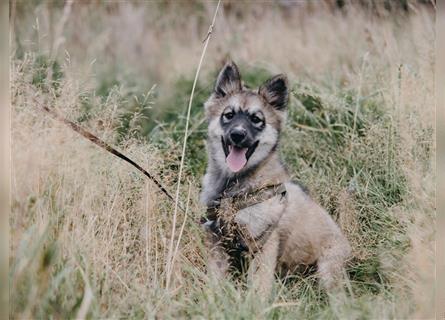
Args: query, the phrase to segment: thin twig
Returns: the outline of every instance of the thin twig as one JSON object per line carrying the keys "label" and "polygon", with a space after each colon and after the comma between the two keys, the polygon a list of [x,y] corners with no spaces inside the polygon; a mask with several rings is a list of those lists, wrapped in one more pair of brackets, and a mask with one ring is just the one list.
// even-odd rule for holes
{"label": "thin twig", "polygon": [[170,240],[170,244],[168,253],[167,258],[167,262],[166,285],[167,290],[169,288],[172,270],[173,254],[173,250],[176,225],[177,212],[179,200],[179,194],[180,190],[182,173],[184,164],[185,153],[188,135],[188,131],[191,108],[195,89],[199,75],[202,64],[212,32],[216,19],[221,0],[219,0],[216,7],[212,22],[209,29],[202,52],[195,76],[190,96],[189,104],[188,105],[186,123],[184,137],[182,152],[177,185],[174,211],[172,227],[172,232]]}
{"label": "thin twig", "polygon": [[185,214],[183,222],[179,233],[178,238],[176,245],[175,250],[172,257],[172,269],[173,271],[175,261],[179,248],[180,243],[185,226],[187,220],[189,207],[190,202],[191,184],[189,183],[188,193],[187,197]]}
{"label": "thin twig", "polygon": [[79,269],[84,282],[84,293],[82,301],[76,316],[76,319],[86,319],[92,300],[93,302],[94,295],[89,282],[88,278],[83,269],[82,269],[79,264]]}
{"label": "thin twig", "polygon": [[157,187],[171,200],[175,203],[175,208],[178,207],[184,212],[183,207],[178,204],[173,197],[159,181],[151,174],[134,161],[115,149],[93,134],[83,128],[77,124],[65,118],[54,110],[46,106],[41,106],[41,108],[52,116],[56,119],[62,122],[70,127],[75,131],[95,144],[118,157],[119,158],[129,163],[141,172],[156,184]]}

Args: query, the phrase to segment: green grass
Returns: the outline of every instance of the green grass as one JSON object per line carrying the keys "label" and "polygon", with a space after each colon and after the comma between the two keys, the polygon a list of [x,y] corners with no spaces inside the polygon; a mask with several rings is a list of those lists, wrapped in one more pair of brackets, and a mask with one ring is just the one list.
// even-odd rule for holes
{"label": "green grass", "polygon": [[[400,35],[390,22],[372,24],[374,42],[365,41],[365,31],[355,28],[343,45],[349,48],[330,46],[333,60],[314,60],[301,49],[295,49],[303,61],[303,68],[293,65],[279,70],[289,74],[291,91],[287,122],[280,145],[280,153],[292,176],[308,187],[313,198],[328,210],[351,242],[354,256],[345,268],[349,278],[342,293],[330,296],[319,287],[314,272],[276,280],[271,301],[264,303],[242,282],[229,279],[216,283],[210,282],[205,271],[206,251],[202,231],[196,222],[206,212],[198,200],[201,180],[207,162],[205,148],[206,126],[202,105],[211,92],[219,64],[212,60],[200,77],[192,106],[183,185],[180,191],[181,202],[190,204],[187,219],[181,211],[176,227],[176,240],[183,221],[185,225],[179,247],[171,287],[165,287],[165,262],[172,225],[173,205],[156,187],[128,165],[93,145],[35,108],[35,104],[45,103],[93,132],[128,155],[157,176],[170,191],[175,190],[185,124],[185,114],[194,75],[193,66],[175,75],[163,73],[154,87],[155,71],[145,77],[144,72],[155,67],[141,63],[141,73],[126,67],[102,64],[87,69],[86,76],[80,71],[88,62],[71,65],[62,54],[53,61],[47,51],[29,45],[24,39],[27,33],[19,27],[17,49],[11,63],[11,81],[13,155],[10,274],[10,318],[99,318],[296,319],[347,319],[416,318],[430,315],[433,258],[434,194],[434,157],[435,153],[432,68],[427,54],[398,57],[391,48],[402,48]],[[252,63],[241,58],[239,63],[245,84],[255,88],[276,72],[263,63]],[[304,20],[321,47],[326,34],[341,23],[335,15],[320,10],[319,19]],[[94,26],[113,24],[113,14],[125,20],[125,10],[111,7],[99,9],[103,16],[79,11],[79,17],[95,17]],[[373,50],[377,47],[388,55],[368,58],[367,65],[355,56],[354,49]],[[422,37],[405,40],[408,48],[434,50],[433,44]],[[179,18],[172,26],[156,20],[154,30],[176,30],[187,25]],[[428,29],[420,14],[404,22],[420,32]],[[192,20],[201,25],[206,5],[198,1],[190,10],[201,12]],[[369,22],[362,13],[343,17],[357,26]],[[173,62],[160,54],[158,63],[167,71]],[[260,41],[272,29],[251,30]],[[278,24],[279,31],[288,35],[301,32]],[[262,28],[247,17],[241,18],[235,15],[234,19],[246,19],[246,26]],[[66,43],[75,53],[82,39]],[[318,63],[332,68],[323,73],[317,73]],[[215,36],[215,45],[232,45]],[[160,5],[145,15],[169,9]],[[112,54],[118,57],[122,49],[117,43]],[[385,32],[393,32],[396,40],[384,38]],[[171,44],[180,45],[182,40],[171,36]],[[243,56],[243,48],[236,47],[233,54]],[[131,18],[140,21],[135,14],[142,6],[136,6]],[[350,67],[336,68],[344,59]],[[125,53],[138,52],[130,46]],[[75,28],[68,24],[67,28],[75,34]],[[32,34],[44,31],[35,28]],[[197,37],[195,46],[203,40]]]}
{"label": "green grass", "polygon": [[[382,267],[378,253],[384,251],[393,256],[402,257],[409,249],[409,239],[406,233],[406,225],[393,216],[391,208],[403,203],[408,187],[398,159],[394,154],[398,139],[389,115],[378,106],[383,104],[378,95],[359,102],[360,113],[355,117],[354,111],[357,103],[354,92],[337,90],[332,92],[325,88],[307,88],[296,84],[289,107],[289,120],[283,138],[280,151],[291,172],[301,181],[309,186],[312,193],[337,220],[341,214],[336,191],[346,190],[356,214],[358,228],[352,236],[360,239],[355,245],[363,245],[362,252],[351,261],[347,268],[355,301],[353,306],[347,305],[340,308],[358,308],[363,317],[371,317],[373,310],[362,309],[361,303],[367,306],[370,300],[391,294],[393,283]],[[14,282],[12,315],[30,307],[29,294],[36,288],[32,310],[40,319],[50,314],[63,318],[74,317],[80,306],[85,285],[78,268],[72,266],[59,247],[59,230],[64,223],[65,207],[57,199],[57,193],[65,187],[63,181],[54,182],[50,179],[43,188],[43,194],[30,197],[25,212],[31,216],[37,201],[46,203],[51,210],[47,214],[51,219],[39,237],[32,226],[27,232],[30,239],[22,238],[10,275]],[[252,319],[262,316],[272,319],[292,318],[296,313],[305,318],[337,318],[325,295],[320,291],[316,280],[299,276],[296,280],[276,288],[276,300],[283,296],[287,300],[298,301],[297,305],[264,309],[248,291],[238,289],[229,283],[214,288],[202,287],[203,283],[191,283],[190,292],[181,293],[179,305],[174,306],[179,316],[208,318],[218,314],[223,318],[235,318]],[[114,94],[127,110],[115,119],[116,144],[125,144],[124,138],[145,140],[156,148],[162,158],[168,159],[164,165],[154,172],[160,174],[178,171],[179,149],[184,127],[184,116],[164,109],[162,114],[158,114],[158,123],[147,137],[139,128],[150,125],[142,118],[137,122],[131,122],[132,117],[138,113],[128,101],[124,89],[115,91],[113,85],[107,96],[99,100],[99,104],[111,100]],[[205,170],[206,156],[203,151],[205,137],[202,105],[209,92],[208,88],[199,87],[197,97],[192,107],[192,128],[187,153],[186,172],[196,185]],[[166,105],[184,104],[192,82],[180,79]],[[123,209],[131,212],[141,195],[140,187],[134,186],[123,199]],[[132,307],[120,316],[142,318],[146,310]],[[113,293],[103,291],[99,274],[94,284],[95,295],[99,297]],[[16,265],[24,260],[29,264],[19,277]],[[85,258],[79,255],[77,263],[84,269],[88,269],[88,262],[82,262]],[[203,278],[192,271],[185,271],[187,277]],[[140,186],[143,180],[136,174],[132,179]],[[93,303],[92,312],[99,316],[100,308]],[[80,114],[80,119],[94,120],[91,115]],[[84,102],[94,98],[83,95],[80,101]],[[197,219],[202,212],[197,211],[192,213]],[[31,83],[40,91],[40,83]],[[110,175],[105,169],[99,174]],[[98,204],[107,200],[95,199]],[[51,86],[56,93],[59,86]],[[42,69],[38,68],[35,72],[39,75]],[[255,79],[250,75],[250,80],[255,84]],[[174,175],[170,183],[176,183]],[[118,191],[123,186],[119,182]]]}

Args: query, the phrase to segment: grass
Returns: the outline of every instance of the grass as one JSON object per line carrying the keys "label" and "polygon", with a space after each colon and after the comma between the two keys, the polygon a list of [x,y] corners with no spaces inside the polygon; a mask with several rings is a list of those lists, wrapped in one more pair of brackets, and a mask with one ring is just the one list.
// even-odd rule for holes
{"label": "grass", "polygon": [[[157,176],[173,192],[177,182],[187,104],[199,53],[214,7],[212,3],[176,4],[74,4],[62,31],[56,27],[63,15],[64,6],[38,2],[17,5],[11,58],[12,144],[12,193],[10,257],[10,317],[16,319],[39,318],[107,318],[320,319],[432,318],[433,314],[435,196],[434,59],[434,21],[432,13],[421,4],[408,14],[393,12],[391,16],[378,17],[363,8],[350,5],[340,13],[320,5],[314,10],[302,7],[286,9],[272,5],[238,7],[236,3],[225,3],[217,20],[191,110],[190,127],[180,199],[189,205],[188,215],[178,214],[176,236],[185,224],[170,286],[166,289],[166,263],[172,224],[173,204],[138,172],[39,111],[38,104],[49,105],[121,150]],[[271,302],[263,305],[247,287],[229,279],[214,284],[207,279],[202,232],[196,222],[206,211],[198,201],[201,180],[206,165],[203,103],[210,93],[216,73],[227,53],[240,65],[246,84],[257,86],[274,73],[287,72],[292,88],[287,122],[279,150],[293,177],[307,186],[312,196],[333,216],[351,242],[354,256],[346,268],[350,279],[343,293],[330,297],[320,289],[313,274],[276,281]],[[173,13],[179,8],[193,13],[186,17]],[[55,53],[55,42],[62,43]]]}

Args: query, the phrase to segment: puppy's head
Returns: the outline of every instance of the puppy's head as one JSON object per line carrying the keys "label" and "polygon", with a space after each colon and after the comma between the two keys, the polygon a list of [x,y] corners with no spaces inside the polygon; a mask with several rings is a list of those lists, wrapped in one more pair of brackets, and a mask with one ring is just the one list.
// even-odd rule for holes
{"label": "puppy's head", "polygon": [[241,78],[237,66],[229,60],[224,66],[218,76],[213,93],[205,104],[205,109],[208,122],[208,141],[209,155],[221,169],[233,173],[241,172],[258,165],[274,150],[278,142],[281,127],[285,120],[288,97],[288,87],[286,75],[277,75],[268,80],[256,90],[245,89],[242,85]]}

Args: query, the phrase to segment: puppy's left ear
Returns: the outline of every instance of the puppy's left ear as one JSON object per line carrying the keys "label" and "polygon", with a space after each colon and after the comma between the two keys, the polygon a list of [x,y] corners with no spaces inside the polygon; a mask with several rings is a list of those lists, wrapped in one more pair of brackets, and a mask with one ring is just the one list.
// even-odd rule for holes
{"label": "puppy's left ear", "polygon": [[237,66],[233,61],[228,61],[220,72],[217,79],[215,86],[214,91],[217,97],[224,97],[231,94],[241,91],[242,87],[240,74]]}
{"label": "puppy's left ear", "polygon": [[258,93],[265,98],[266,101],[277,110],[283,110],[286,108],[288,101],[288,82],[287,78],[284,74],[280,74],[273,77],[265,82],[264,84],[260,86]]}

